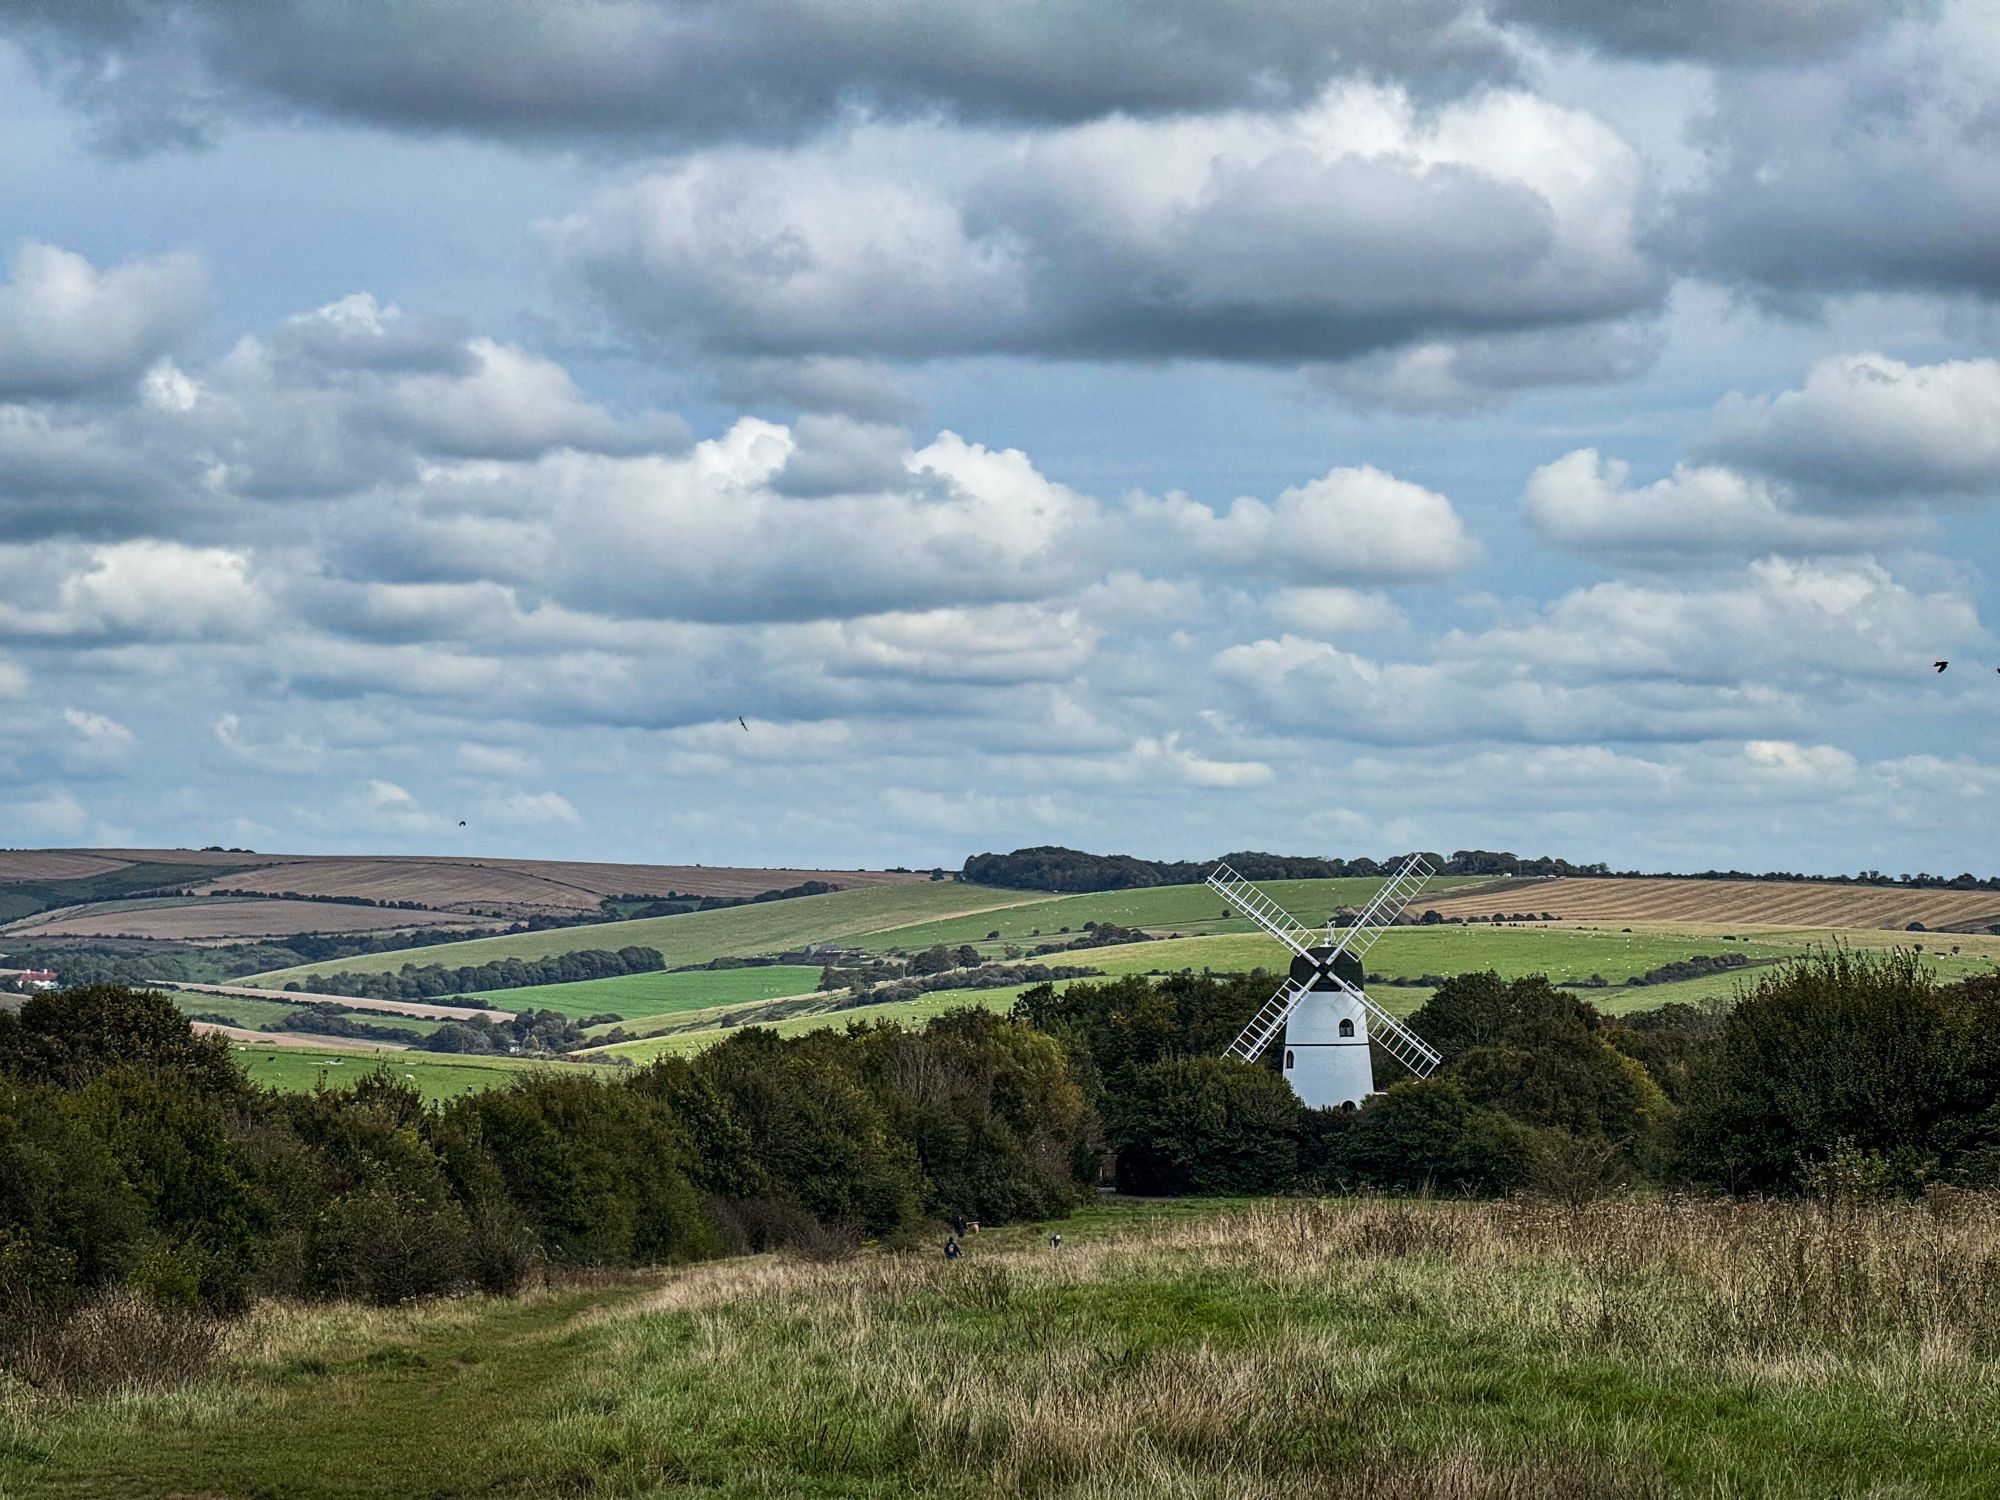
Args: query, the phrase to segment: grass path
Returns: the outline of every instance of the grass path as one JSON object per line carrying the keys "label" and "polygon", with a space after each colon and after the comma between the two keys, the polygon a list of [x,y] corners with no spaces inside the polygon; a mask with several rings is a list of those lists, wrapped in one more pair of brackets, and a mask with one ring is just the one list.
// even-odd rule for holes
{"label": "grass path", "polygon": [[520,1492],[528,1476],[501,1435],[545,1392],[569,1378],[588,1338],[576,1326],[580,1313],[612,1309],[640,1289],[636,1285],[508,1301],[484,1301],[399,1313],[300,1314],[303,1318],[351,1316],[359,1326],[343,1348],[256,1364],[222,1389],[124,1398],[127,1412],[141,1417],[137,1434],[115,1419],[120,1407],[89,1415],[40,1442],[0,1446],[0,1494],[123,1500],[166,1495],[293,1496],[341,1500]]}

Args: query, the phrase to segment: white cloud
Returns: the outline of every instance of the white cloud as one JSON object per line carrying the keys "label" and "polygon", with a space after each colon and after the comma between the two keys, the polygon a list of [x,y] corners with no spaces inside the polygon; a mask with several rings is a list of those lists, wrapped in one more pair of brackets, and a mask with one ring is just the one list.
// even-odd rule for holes
{"label": "white cloud", "polygon": [[1670,564],[1715,557],[1746,557],[1768,552],[1829,553],[1864,551],[1920,538],[1930,529],[1921,516],[1905,513],[1859,519],[1821,515],[1799,508],[1787,485],[1722,467],[1677,465],[1668,477],[1639,487],[1628,484],[1629,465],[1582,448],[1534,471],[1521,502],[1529,525],[1551,545],[1638,563]]}
{"label": "white cloud", "polygon": [[1283,589],[1270,597],[1267,608],[1276,620],[1295,632],[1325,638],[1364,632],[1403,628],[1408,623],[1400,610],[1381,592],[1366,593],[1339,587],[1300,587]]}
{"label": "white cloud", "polygon": [[579,826],[582,820],[576,809],[565,797],[553,791],[534,793],[517,791],[486,798],[481,802],[480,819],[516,826],[536,827],[555,825]]}
{"label": "white cloud", "polygon": [[154,359],[183,339],[207,310],[207,282],[199,260],[182,254],[99,270],[78,254],[29,240],[15,251],[8,281],[0,286],[0,398],[58,396],[138,376]]}
{"label": "white cloud", "polygon": [[1216,512],[1182,495],[1137,498],[1128,509],[1138,539],[1157,534],[1176,542],[1184,566],[1229,568],[1298,583],[1407,582],[1437,578],[1466,567],[1480,557],[1480,550],[1446,497],[1371,467],[1334,469],[1322,478],[1283,490],[1272,502],[1240,497],[1225,512]]}
{"label": "white cloud", "polygon": [[1879,354],[1865,353],[1828,358],[1812,366],[1801,388],[1766,398],[1728,397],[1718,407],[1702,450],[1732,463],[1792,480],[1832,499],[1860,503],[1912,496],[1954,495],[1991,497],[2000,491],[2000,360],[1981,358],[1914,365]]}
{"label": "white cloud", "polygon": [[240,637],[257,634],[269,616],[270,604],[250,574],[249,557],[224,548],[198,548],[167,541],[137,540],[77,549],[55,545],[0,550],[0,575],[32,582],[13,591],[21,603],[0,602],[0,632],[36,639],[183,639]]}
{"label": "white cloud", "polygon": [[6,804],[5,811],[10,825],[28,836],[56,839],[71,838],[82,834],[89,825],[89,814],[83,805],[65,789],[55,788],[39,796]]}

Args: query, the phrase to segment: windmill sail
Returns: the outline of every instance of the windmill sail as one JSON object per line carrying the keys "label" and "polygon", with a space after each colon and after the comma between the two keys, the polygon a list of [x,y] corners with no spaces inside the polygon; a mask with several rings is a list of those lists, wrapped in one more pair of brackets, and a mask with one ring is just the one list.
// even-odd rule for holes
{"label": "windmill sail", "polygon": [[1298,956],[1306,956],[1306,945],[1299,940],[1300,934],[1311,935],[1312,930],[1285,911],[1278,903],[1224,863],[1205,882],[1251,920]]}
{"label": "windmill sail", "polygon": [[1312,987],[1288,979],[1256,1014],[1248,1025],[1225,1050],[1225,1056],[1232,1056],[1248,1062],[1255,1062],[1284,1027],[1292,1012]]}
{"label": "windmill sail", "polygon": [[1364,955],[1383,931],[1390,926],[1433,873],[1432,866],[1420,855],[1412,855],[1384,884],[1346,933],[1336,941],[1334,927],[1329,923],[1326,942],[1333,944],[1335,953],[1348,952],[1358,958]]}

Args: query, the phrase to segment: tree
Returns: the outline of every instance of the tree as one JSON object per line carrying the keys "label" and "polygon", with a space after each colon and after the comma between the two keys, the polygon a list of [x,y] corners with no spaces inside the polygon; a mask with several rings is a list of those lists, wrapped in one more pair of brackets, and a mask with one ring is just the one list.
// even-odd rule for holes
{"label": "tree", "polygon": [[1807,1184],[1815,1167],[1841,1151],[1903,1160],[1905,1180],[1989,1173],[2000,1151],[2000,989],[1973,983],[1941,990],[1912,953],[1899,951],[1880,958],[1839,950],[1812,955],[1765,976],[1730,1015],[1719,1036],[1691,1068],[1679,1134],[1679,1164],[1694,1181],[1738,1192],[1795,1192]]}
{"label": "tree", "polygon": [[1478,1107],[1456,1081],[1433,1079],[1400,1081],[1360,1110],[1351,1129],[1333,1138],[1330,1175],[1384,1188],[1445,1193],[1500,1194],[1526,1182],[1532,1163],[1532,1147],[1527,1129],[1498,1111]]}
{"label": "tree", "polygon": [[1301,1106],[1290,1086],[1270,1070],[1230,1059],[1200,1057],[1162,1060],[1135,1070],[1128,1091],[1112,1101],[1107,1131],[1117,1155],[1116,1178],[1120,1191],[1148,1194],[1270,1193],[1290,1187],[1297,1177]]}

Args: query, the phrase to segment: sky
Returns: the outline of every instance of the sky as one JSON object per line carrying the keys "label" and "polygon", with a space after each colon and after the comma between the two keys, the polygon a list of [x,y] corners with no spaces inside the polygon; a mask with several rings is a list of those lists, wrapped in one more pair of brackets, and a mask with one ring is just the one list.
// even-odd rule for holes
{"label": "sky", "polygon": [[429,0],[407,3],[0,0],[0,846],[192,846],[806,866],[957,865],[968,853],[1042,843],[1183,859],[1250,847],[1347,856],[1494,847],[1634,868],[2000,873],[2000,116],[2000,9],[1982,0],[1167,0],[1137,8],[1080,0]]}

